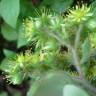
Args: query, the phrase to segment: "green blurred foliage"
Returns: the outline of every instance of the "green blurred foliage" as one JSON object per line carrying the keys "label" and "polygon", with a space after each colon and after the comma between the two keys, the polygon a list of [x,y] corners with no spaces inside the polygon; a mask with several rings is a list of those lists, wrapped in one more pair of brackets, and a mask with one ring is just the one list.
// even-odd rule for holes
{"label": "green blurred foliage", "polygon": [[[15,42],[16,46],[16,50],[22,49],[22,52],[18,54],[18,53],[13,50],[8,49],[4,48],[1,50],[5,56],[0,65],[0,70],[4,71],[6,75],[6,77],[12,84],[16,85],[20,85],[23,81],[28,79],[29,77],[32,81],[32,83],[27,95],[28,96],[82,96],[94,96],[91,92],[87,92],[88,89],[83,86],[80,87],[80,84],[75,81],[74,78],[79,78],[79,74],[76,72],[79,70],[72,70],[71,65],[75,67],[74,62],[72,54],[70,52],[70,48],[66,45],[70,43],[73,47],[75,45],[74,42],[76,36],[76,32],[78,32],[78,27],[81,23],[82,24],[84,28],[82,29],[80,41],[77,49],[77,53],[80,58],[80,64],[82,71],[83,69],[84,74],[89,81],[92,82],[92,79],[95,83],[96,79],[96,74],[95,70],[96,62],[96,50],[95,52],[96,46],[96,32],[96,0],[91,0],[92,3],[91,3],[88,9],[86,5],[84,6],[76,6],[76,8],[71,8],[74,4],[75,0],[40,0],[42,1],[37,0],[33,2],[31,1],[33,0],[0,0],[0,20],[3,22],[0,22],[0,33],[6,41],[11,42]],[[29,49],[26,51],[23,50],[22,47],[30,47],[31,45],[31,51],[33,48],[34,52],[30,51]],[[7,96],[7,92],[1,92],[0,96]],[[21,96],[21,95],[18,91],[17,94],[13,94],[13,96]],[[64,47],[63,49],[61,48]],[[89,67],[92,66],[91,68]]]}

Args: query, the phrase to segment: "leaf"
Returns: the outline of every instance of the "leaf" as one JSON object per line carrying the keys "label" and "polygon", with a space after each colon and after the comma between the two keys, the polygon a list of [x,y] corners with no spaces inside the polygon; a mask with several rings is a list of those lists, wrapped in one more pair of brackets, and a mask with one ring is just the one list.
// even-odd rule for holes
{"label": "leaf", "polygon": [[0,92],[0,96],[7,96],[9,95],[5,92]]}
{"label": "leaf", "polygon": [[21,0],[1,0],[0,5],[0,14],[2,18],[3,18],[6,23],[13,27],[16,27],[16,24],[20,10],[20,2],[19,1]]}
{"label": "leaf", "polygon": [[69,8],[70,8],[71,3],[72,5],[72,0],[62,0],[62,2],[52,4],[54,5],[50,7],[52,8],[52,10],[56,12],[60,12],[58,13],[64,12]]}
{"label": "leaf", "polygon": [[[20,0],[20,19],[22,16],[24,20],[24,17],[34,16],[35,15],[34,12],[34,8],[35,8],[33,4],[32,5],[32,0]],[[26,15],[26,13],[27,13],[27,14]],[[36,14],[36,16],[37,16],[37,15]]]}
{"label": "leaf", "polygon": [[94,0],[91,4],[91,11],[93,12],[94,18],[96,15],[96,0]]}
{"label": "leaf", "polygon": [[94,18],[89,19],[87,23],[86,22],[86,26],[89,30],[94,31],[95,31],[96,27],[96,17]]}
{"label": "leaf", "polygon": [[91,46],[88,39],[86,39],[83,44],[82,47],[82,53],[81,64],[86,63],[88,60],[90,56]]}
{"label": "leaf", "polygon": [[[17,85],[22,83],[22,82],[24,79],[24,71],[23,73],[19,66],[20,65],[13,61],[10,61],[10,59],[6,58],[1,62],[0,66],[0,70],[1,70],[6,73],[7,73],[6,77],[12,84],[16,85],[17,83]],[[12,58],[11,57],[11,59],[12,59]]]}
{"label": "leaf", "polygon": [[16,56],[16,53],[13,51],[7,49],[3,49],[4,55],[7,57],[11,57]]}
{"label": "leaf", "polygon": [[43,5],[49,6],[53,11],[54,11],[59,13],[64,12],[68,9],[73,2],[73,0],[51,0],[49,3],[49,0],[43,0],[42,6]]}
{"label": "leaf", "polygon": [[9,61],[9,59],[8,58],[4,58],[1,63],[0,66],[0,70],[7,72],[9,72],[11,67],[8,63]]}
{"label": "leaf", "polygon": [[19,48],[28,44],[29,42],[27,38],[25,36],[24,31],[22,26],[19,27],[18,39],[17,44],[17,48]]}
{"label": "leaf", "polygon": [[84,90],[74,85],[65,85],[63,91],[63,96],[89,96]]}
{"label": "leaf", "polygon": [[54,71],[50,72],[46,73],[48,74],[43,74],[43,77],[39,80],[38,80],[33,84],[32,85],[27,95],[28,96],[63,96],[63,87],[67,84],[69,84],[73,82],[73,80],[71,80],[71,79],[66,73],[62,71],[59,71],[55,72],[57,71]]}
{"label": "leaf", "polygon": [[17,34],[16,30],[9,26],[10,25],[4,24],[3,24],[1,28],[1,32],[3,36],[6,40],[11,41],[17,40]]}
{"label": "leaf", "polygon": [[21,84],[24,78],[24,74],[21,72],[17,72],[15,73],[7,75],[11,78],[8,79],[12,82],[12,84],[16,85]]}

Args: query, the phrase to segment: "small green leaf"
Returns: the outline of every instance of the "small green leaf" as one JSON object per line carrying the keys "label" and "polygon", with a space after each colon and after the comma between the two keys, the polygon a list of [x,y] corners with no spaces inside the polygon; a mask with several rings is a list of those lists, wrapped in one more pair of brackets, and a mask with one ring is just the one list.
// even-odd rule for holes
{"label": "small green leaf", "polygon": [[11,68],[11,65],[9,65],[9,59],[8,58],[4,58],[1,63],[0,66],[0,70],[7,72],[9,72]]}
{"label": "small green leaf", "polygon": [[63,91],[63,96],[89,96],[84,90],[74,85],[65,85]]}
{"label": "small green leaf", "polygon": [[96,19],[96,0],[94,0],[91,4],[91,12],[93,12],[93,15]]}
{"label": "small green leaf", "polygon": [[[24,79],[24,77],[25,76],[24,73],[21,68],[21,70],[19,64],[16,63],[16,62],[13,61],[10,61],[10,59],[6,58],[1,62],[1,65],[0,65],[0,70],[4,71],[5,73],[7,73],[6,77],[12,84],[16,85],[17,84],[18,85],[18,84],[21,84]],[[11,59],[12,59],[12,58]],[[14,60],[14,59],[13,59]],[[26,77],[27,77],[27,76]]]}
{"label": "small green leaf", "polygon": [[20,2],[19,1],[21,0],[1,0],[0,5],[0,14],[3,19],[4,19],[6,23],[13,27],[16,27],[16,24],[18,17],[20,9]]}
{"label": "small green leaf", "polygon": [[22,26],[20,26],[18,35],[17,48],[19,48],[28,44],[29,42],[27,38],[25,36],[24,31]]}
{"label": "small green leaf", "polygon": [[7,57],[11,57],[16,56],[16,53],[13,51],[7,49],[3,49],[4,55]]}
{"label": "small green leaf", "polygon": [[21,72],[16,72],[18,73],[14,73],[7,76],[9,76],[9,80],[13,83],[12,84],[16,85],[21,84],[24,78],[23,77],[24,74]]}
{"label": "small green leaf", "polygon": [[82,47],[82,53],[81,64],[86,63],[88,60],[90,56],[91,47],[90,43],[88,39],[86,39],[83,44]]}
{"label": "small green leaf", "polygon": [[9,95],[5,92],[0,92],[0,96],[7,96]]}
{"label": "small green leaf", "polygon": [[[33,5],[31,0],[20,0],[20,18],[23,17],[27,17],[36,15],[36,16],[38,15],[34,14],[34,5]],[[27,13],[27,14],[26,15],[26,13]]]}
{"label": "small green leaf", "polygon": [[55,3],[51,6],[52,10],[56,12],[65,12],[69,7],[70,9],[70,5],[71,5],[73,1],[71,0],[62,0],[61,2]]}
{"label": "small green leaf", "polygon": [[36,81],[33,85],[33,82],[32,85],[27,95],[28,96],[63,96],[63,89],[64,85],[69,84],[73,82],[73,80],[71,80],[71,79],[65,72],[61,71],[56,71],[58,72],[54,71],[56,72],[49,72],[46,74],[42,74],[44,75],[41,79]]}
{"label": "small green leaf", "polygon": [[90,18],[86,24],[86,26],[89,30],[93,31],[94,30],[95,32],[96,26],[96,18],[91,18],[91,20]]}
{"label": "small green leaf", "polygon": [[1,30],[1,32],[3,36],[6,40],[11,41],[17,40],[17,34],[16,30],[9,26],[10,25],[4,24],[3,23]]}
{"label": "small green leaf", "polygon": [[68,9],[73,2],[73,0],[51,0],[49,3],[49,0],[43,0],[42,6],[43,5],[51,6],[49,7],[54,11],[59,13],[64,12]]}

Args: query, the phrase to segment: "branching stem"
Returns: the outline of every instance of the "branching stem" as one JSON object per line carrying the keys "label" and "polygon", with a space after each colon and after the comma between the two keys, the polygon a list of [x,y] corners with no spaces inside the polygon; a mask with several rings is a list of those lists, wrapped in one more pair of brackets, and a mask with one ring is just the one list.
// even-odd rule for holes
{"label": "branching stem", "polygon": [[[79,58],[77,52],[78,45],[80,41],[80,35],[83,27],[83,25],[80,25],[76,35],[76,38],[75,38],[75,44],[74,47],[73,46],[71,46],[71,44],[64,42],[64,40],[62,40],[62,38],[60,38],[59,34],[54,34],[53,32],[48,32],[48,31],[45,32],[57,40],[61,45],[65,45],[71,52],[72,53],[73,59],[74,60],[74,65],[76,68],[78,72],[80,77],[79,79],[80,82],[79,83],[81,83],[83,86],[90,90],[91,92],[93,92],[93,94],[96,94],[96,88],[90,84],[88,81],[85,79],[81,66],[80,66]],[[95,95],[92,95],[95,96]],[[75,47],[75,48],[74,47]]]}

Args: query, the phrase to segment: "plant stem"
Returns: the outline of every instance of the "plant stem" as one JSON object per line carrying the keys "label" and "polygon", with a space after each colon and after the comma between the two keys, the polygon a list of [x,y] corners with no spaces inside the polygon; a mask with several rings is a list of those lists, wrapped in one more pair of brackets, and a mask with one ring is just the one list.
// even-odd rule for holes
{"label": "plant stem", "polygon": [[84,25],[80,24],[78,29],[76,33],[76,36],[74,44],[74,48],[77,49],[80,41],[81,31],[82,33],[83,26]]}
{"label": "plant stem", "polygon": [[92,96],[96,96],[96,86],[95,88],[92,84],[91,85],[89,81],[88,83],[88,81],[84,79],[84,80],[79,79],[81,78],[75,78],[71,76],[73,80],[74,80],[81,85],[83,85],[83,87],[91,92],[92,92]]}
{"label": "plant stem", "polygon": [[73,55],[74,64],[80,76],[80,79],[84,79],[84,75],[81,67],[79,62],[79,58],[77,54],[75,49],[71,47],[70,50],[71,48],[72,57]]}
{"label": "plant stem", "polygon": [[[94,93],[92,94],[96,94],[96,88],[89,83],[85,78],[81,67],[80,65],[79,58],[77,53],[77,49],[78,43],[80,39],[80,34],[82,30],[83,26],[81,24],[78,31],[77,30],[77,34],[76,37],[77,35],[75,42],[75,48],[72,46],[70,46],[72,45],[65,42],[62,42],[64,41],[60,38],[58,34],[55,34],[51,32],[49,33],[50,32],[46,32],[51,36],[55,38],[61,45],[65,45],[68,49],[69,48],[72,54],[74,62],[74,66],[75,66],[80,76],[79,80],[78,78],[79,82],[80,83],[85,87],[87,88],[85,89],[88,89],[92,92]],[[94,96],[96,95],[92,95]],[[75,80],[76,80],[76,79],[75,78]]]}
{"label": "plant stem", "polygon": [[62,45],[64,45],[68,48],[69,48],[72,54],[73,58],[74,64],[79,74],[81,79],[85,78],[84,77],[84,76],[79,63],[79,59],[77,54],[75,48],[74,48],[69,44],[65,42],[62,42],[64,41],[60,38],[58,38],[60,37],[55,34],[51,32],[50,33],[48,32],[49,35],[53,37],[58,41],[60,41],[58,42]]}

